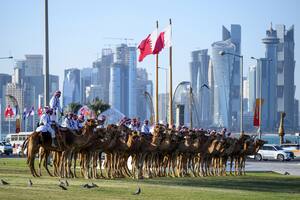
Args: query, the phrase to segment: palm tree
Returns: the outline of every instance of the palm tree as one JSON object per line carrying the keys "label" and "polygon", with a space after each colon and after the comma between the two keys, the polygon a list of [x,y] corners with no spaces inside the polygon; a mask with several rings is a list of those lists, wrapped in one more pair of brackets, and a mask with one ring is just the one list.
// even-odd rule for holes
{"label": "palm tree", "polygon": [[94,99],[93,100],[93,101],[88,103],[88,107],[97,115],[98,115],[103,112],[110,108],[110,105],[106,103],[97,97]]}
{"label": "palm tree", "polygon": [[75,113],[77,113],[82,106],[80,103],[76,102],[71,102],[73,103],[68,104],[67,110],[70,112]]}

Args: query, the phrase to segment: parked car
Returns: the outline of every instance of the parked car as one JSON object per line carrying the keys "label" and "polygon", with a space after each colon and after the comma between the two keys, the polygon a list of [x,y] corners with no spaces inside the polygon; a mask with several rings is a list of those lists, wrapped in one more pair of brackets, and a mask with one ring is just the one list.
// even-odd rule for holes
{"label": "parked car", "polygon": [[3,141],[4,142],[0,142],[0,155],[4,154],[9,155],[13,153],[13,149],[11,144]]}
{"label": "parked car", "polygon": [[281,147],[285,150],[291,151],[293,152],[295,157],[300,157],[300,144],[294,144],[288,143],[290,144],[282,144]]}
{"label": "parked car", "polygon": [[288,150],[284,150],[283,148],[278,145],[270,144],[265,144],[258,152],[254,157],[257,161],[272,159],[282,161],[294,159],[294,154],[293,152]]}

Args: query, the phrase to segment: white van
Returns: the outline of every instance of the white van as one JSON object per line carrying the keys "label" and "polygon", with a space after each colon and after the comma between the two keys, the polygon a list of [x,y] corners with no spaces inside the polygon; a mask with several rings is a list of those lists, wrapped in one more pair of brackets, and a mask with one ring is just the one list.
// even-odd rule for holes
{"label": "white van", "polygon": [[21,146],[25,140],[27,138],[33,133],[31,132],[18,132],[20,133],[16,133],[8,134],[6,137],[6,142],[10,143],[12,145],[13,149],[13,153],[15,154],[19,154],[21,147]]}

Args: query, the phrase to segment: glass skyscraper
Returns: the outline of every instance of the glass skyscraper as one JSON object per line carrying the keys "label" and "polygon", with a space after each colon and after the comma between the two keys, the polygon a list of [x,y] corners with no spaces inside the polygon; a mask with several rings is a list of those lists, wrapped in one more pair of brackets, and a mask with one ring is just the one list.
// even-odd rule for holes
{"label": "glass skyscraper", "polygon": [[281,24],[276,26],[277,35],[279,42],[277,48],[277,85],[276,89],[277,95],[277,123],[280,119],[280,112],[286,112],[285,125],[287,129],[292,129],[297,127],[297,119],[294,118],[295,114],[295,110],[297,112],[299,111],[294,108],[295,93],[296,87],[294,81],[295,66],[294,53],[294,48],[295,44],[294,39],[294,26],[292,26],[288,29],[286,29],[285,25]]}
{"label": "glass skyscraper", "polygon": [[197,117],[198,120],[199,118],[199,122],[198,126],[208,126],[210,123],[210,115],[209,117],[210,111],[210,94],[211,90],[208,86],[208,72],[210,57],[208,54],[208,49],[204,49],[202,50],[198,50],[194,51],[191,53],[192,57],[192,60],[190,64],[190,71],[191,81],[193,92],[195,95],[197,103],[197,112],[195,112],[195,115],[199,115]]}
{"label": "glass skyscraper", "polygon": [[76,102],[79,103],[81,99],[80,98],[80,70],[75,68],[70,68],[72,69],[66,69],[64,74],[65,74],[64,78],[63,87],[63,96],[62,94],[63,100],[63,107],[65,107],[72,103]]}
{"label": "glass skyscraper", "polygon": [[222,26],[222,41],[216,42],[212,44],[212,60],[213,84],[214,82],[212,93],[213,91],[213,124],[214,126],[231,128],[233,130],[239,130],[240,108],[240,59],[232,55],[226,54],[222,56],[219,51],[222,51],[233,54],[240,55],[241,53],[241,25],[232,24],[230,31],[226,27]]}
{"label": "glass skyscraper", "polygon": [[233,65],[233,57],[229,55],[220,55],[219,52],[222,51],[233,53],[235,52],[235,45],[229,40],[225,40],[227,41],[222,41],[216,42],[212,44],[212,63],[213,67],[214,87],[214,91],[213,95],[214,99],[213,112],[213,122],[214,126],[221,127],[229,127],[230,125],[230,85],[232,77]]}

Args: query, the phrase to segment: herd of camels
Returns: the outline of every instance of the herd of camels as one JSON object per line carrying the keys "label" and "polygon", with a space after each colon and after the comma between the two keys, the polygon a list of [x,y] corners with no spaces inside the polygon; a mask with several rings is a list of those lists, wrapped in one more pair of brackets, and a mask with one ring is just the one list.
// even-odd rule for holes
{"label": "herd of camels", "polygon": [[[133,131],[124,125],[119,126],[113,124],[109,125],[105,128],[96,128],[96,122],[93,120],[88,120],[80,131],[75,132],[68,129],[55,127],[56,133],[57,147],[51,146],[51,135],[34,131],[23,143],[23,150],[27,149],[27,163],[33,176],[40,177],[42,164],[50,176],[56,176],[64,178],[69,178],[78,177],[79,172],[75,170],[80,167],[80,174],[85,178],[115,178],[130,177],[139,179],[165,176],[176,177],[190,176],[194,177],[203,176],[223,176],[228,174],[233,175],[245,175],[245,161],[247,156],[256,154],[261,146],[266,142],[242,133],[239,138],[225,137],[218,133],[210,134],[204,130],[187,130],[184,132],[179,132],[173,129],[169,129],[162,125],[156,125],[152,135],[148,135]],[[53,165],[53,172],[48,169],[48,160],[52,155]],[[39,154],[39,171],[35,170],[35,158]],[[226,170],[228,161],[230,164],[230,171]],[[106,159],[101,159],[104,154]]]}

